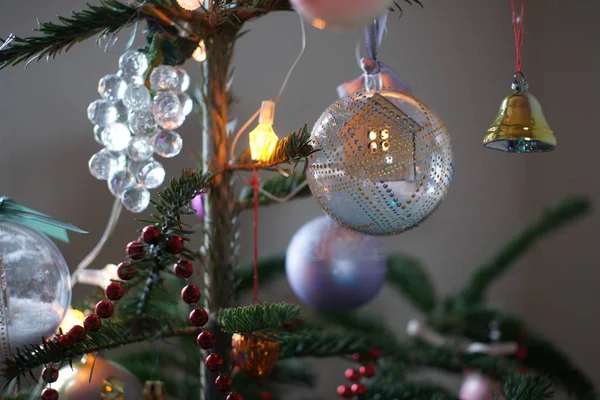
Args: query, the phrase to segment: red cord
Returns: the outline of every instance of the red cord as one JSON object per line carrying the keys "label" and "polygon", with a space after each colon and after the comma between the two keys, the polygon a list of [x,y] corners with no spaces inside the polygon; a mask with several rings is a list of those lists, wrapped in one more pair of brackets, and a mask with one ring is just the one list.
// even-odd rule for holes
{"label": "red cord", "polygon": [[254,219],[253,223],[254,233],[254,271],[253,275],[254,285],[254,299],[255,303],[259,303],[259,290],[258,267],[258,220],[259,198],[259,182],[258,171],[254,167],[251,182],[253,187],[254,201]]}
{"label": "red cord", "polygon": [[526,0],[521,0],[521,10],[520,21],[517,17],[516,4],[516,0],[511,0],[512,12],[513,25],[515,38],[516,52],[516,72],[517,74],[522,72],[521,63],[521,51],[523,38],[524,28],[524,21]]}

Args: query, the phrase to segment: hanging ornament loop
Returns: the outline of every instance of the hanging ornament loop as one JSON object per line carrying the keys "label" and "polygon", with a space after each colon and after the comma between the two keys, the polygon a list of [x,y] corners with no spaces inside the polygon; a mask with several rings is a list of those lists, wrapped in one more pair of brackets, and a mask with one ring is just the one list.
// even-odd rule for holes
{"label": "hanging ornament loop", "polygon": [[526,0],[521,0],[521,7],[520,14],[517,13],[516,0],[511,0],[512,15],[512,19],[515,39],[516,59],[516,74],[522,73],[522,65],[521,52],[523,39],[524,27],[524,21],[526,4]]}
{"label": "hanging ornament loop", "polygon": [[528,91],[529,85],[523,73],[521,72],[516,72],[513,78],[512,89],[518,92],[522,92],[523,93]]}

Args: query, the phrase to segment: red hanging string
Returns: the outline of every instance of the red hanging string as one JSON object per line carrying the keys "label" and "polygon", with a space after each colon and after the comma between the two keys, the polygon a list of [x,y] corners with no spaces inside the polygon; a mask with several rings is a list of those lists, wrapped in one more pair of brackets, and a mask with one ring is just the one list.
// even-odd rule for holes
{"label": "red hanging string", "polygon": [[517,17],[516,4],[516,0],[511,0],[512,12],[512,16],[515,39],[516,51],[516,72],[517,74],[522,72],[521,63],[521,51],[523,38],[524,28],[524,21],[526,0],[521,0],[521,9],[520,18]]}
{"label": "red hanging string", "polygon": [[253,204],[254,218],[253,224],[254,234],[254,271],[253,275],[254,287],[254,300],[257,304],[259,301],[259,290],[258,267],[258,220],[259,198],[259,180],[257,168],[254,168],[253,170],[251,183],[253,187],[253,198],[254,206]]}

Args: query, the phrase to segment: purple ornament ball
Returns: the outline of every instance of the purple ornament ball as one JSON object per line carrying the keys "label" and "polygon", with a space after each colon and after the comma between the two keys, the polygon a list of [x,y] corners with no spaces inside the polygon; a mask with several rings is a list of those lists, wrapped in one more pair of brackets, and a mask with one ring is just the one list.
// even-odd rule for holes
{"label": "purple ornament ball", "polygon": [[205,218],[204,203],[203,205],[205,193],[201,193],[192,199],[191,203],[191,207],[195,210],[196,210],[196,214],[203,222]]}
{"label": "purple ornament ball", "polygon": [[[468,372],[464,378],[460,391],[460,400],[494,400],[493,393],[500,393],[500,388],[498,384],[490,379],[476,372]],[[503,397],[498,397],[502,400],[503,400]]]}
{"label": "purple ornament ball", "polygon": [[342,312],[355,309],[369,302],[375,297],[382,287],[387,275],[387,254],[381,239],[345,228],[326,216],[322,216],[307,223],[294,235],[287,250],[286,261],[286,270],[287,278],[294,292],[303,301],[318,310]]}

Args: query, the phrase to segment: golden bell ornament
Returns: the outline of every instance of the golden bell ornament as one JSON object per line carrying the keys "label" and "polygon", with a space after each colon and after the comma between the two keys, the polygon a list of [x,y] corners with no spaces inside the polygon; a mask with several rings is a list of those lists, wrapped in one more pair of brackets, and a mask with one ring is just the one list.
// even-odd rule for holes
{"label": "golden bell ornament", "polygon": [[557,141],[545,118],[540,104],[534,96],[527,92],[528,85],[524,78],[520,81],[515,80],[512,87],[514,92],[505,97],[496,120],[488,130],[483,142],[486,148],[513,153],[532,153],[553,151],[556,147]]}
{"label": "golden bell ornament", "polygon": [[252,377],[257,378],[264,378],[270,375],[279,357],[280,351],[280,344],[277,342],[268,341],[255,336],[246,336],[238,334],[234,334],[232,338],[232,353],[236,364],[243,372]]}

